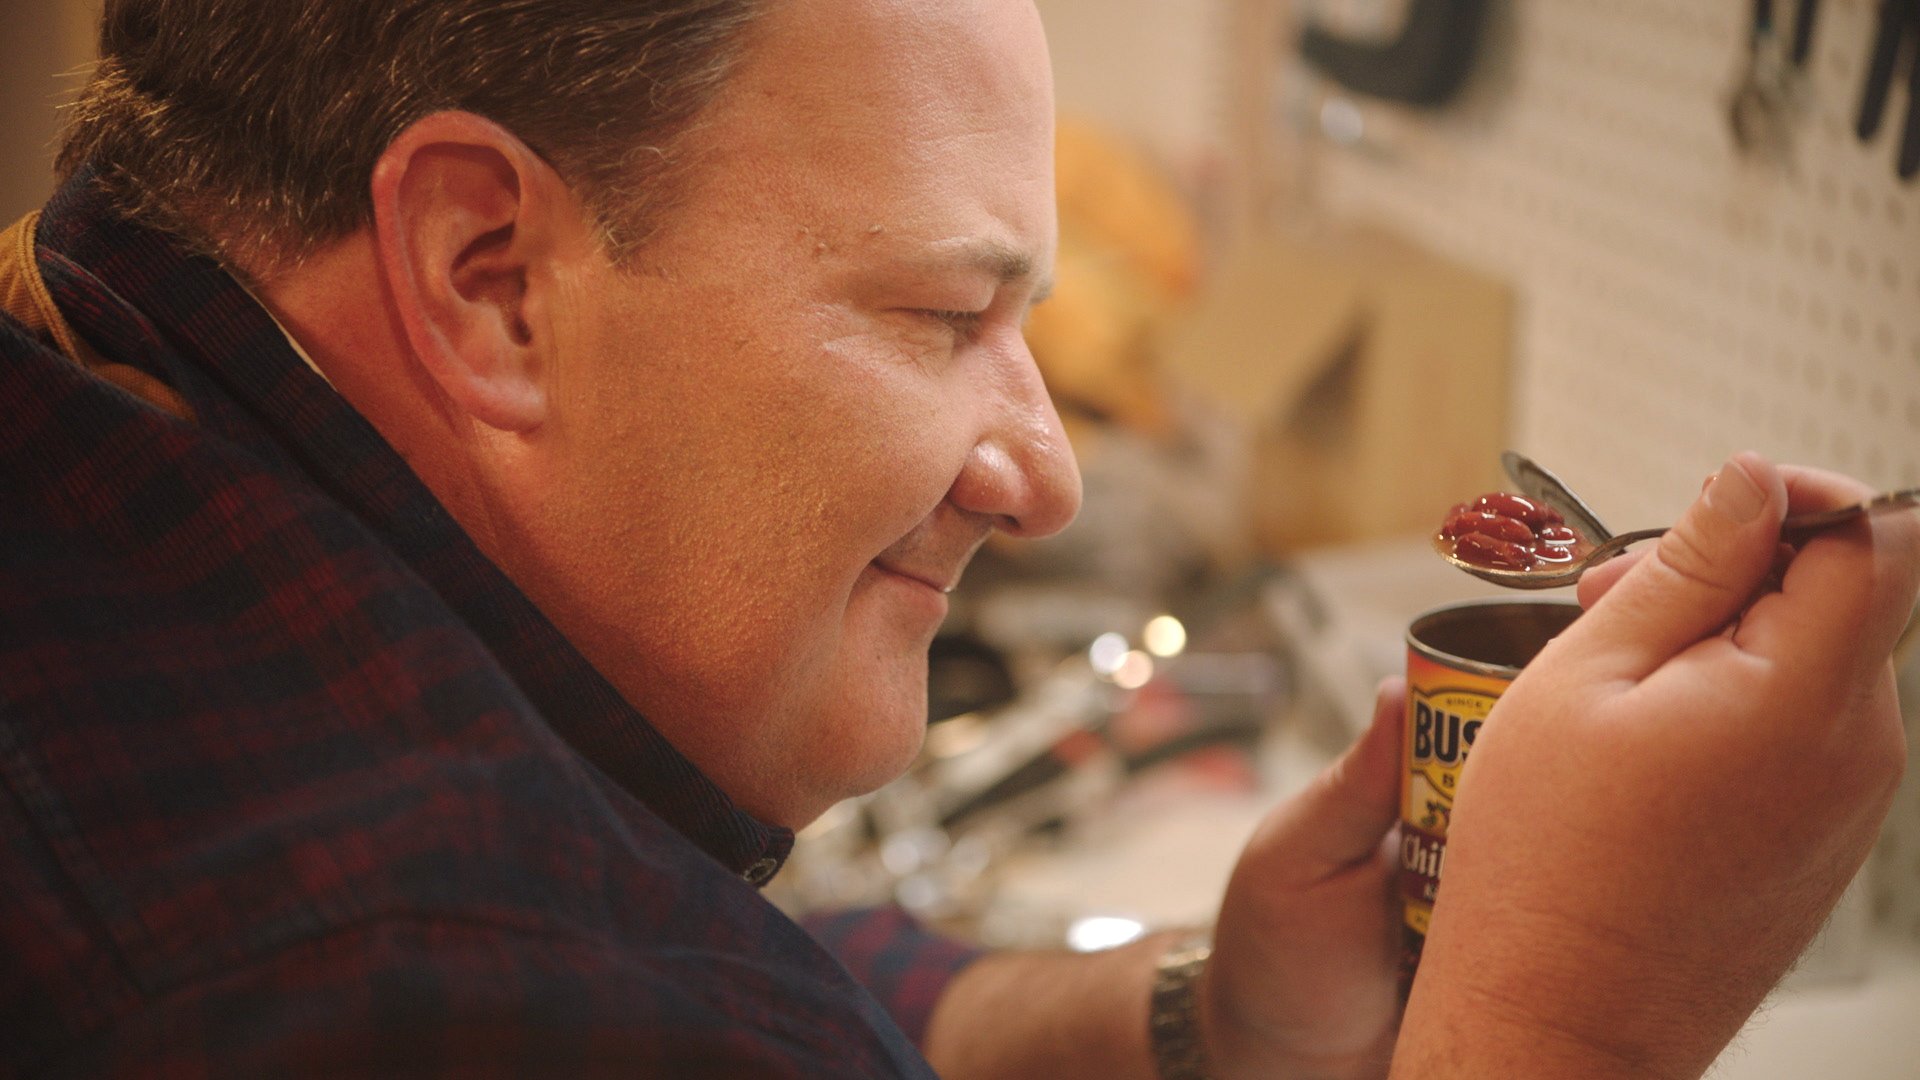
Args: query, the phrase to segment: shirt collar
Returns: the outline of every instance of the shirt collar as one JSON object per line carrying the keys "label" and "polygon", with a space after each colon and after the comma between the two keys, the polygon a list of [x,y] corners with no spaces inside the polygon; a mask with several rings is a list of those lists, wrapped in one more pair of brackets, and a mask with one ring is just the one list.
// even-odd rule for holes
{"label": "shirt collar", "polygon": [[308,368],[331,388],[333,384],[294,335],[290,332],[273,311],[247,283],[240,276],[228,270],[228,274],[235,282],[274,324],[285,340],[287,346]]}
{"label": "shirt collar", "polygon": [[772,876],[790,851],[794,835],[746,814],[628,703],[476,546],[399,456],[302,355],[266,309],[214,260],[189,254],[168,236],[124,219],[84,167],[50,201],[38,225],[36,259],[57,302],[82,336],[123,361],[143,365],[189,400],[203,427],[259,449],[357,515],[469,625],[557,733],[609,778],[723,864],[758,886]]}

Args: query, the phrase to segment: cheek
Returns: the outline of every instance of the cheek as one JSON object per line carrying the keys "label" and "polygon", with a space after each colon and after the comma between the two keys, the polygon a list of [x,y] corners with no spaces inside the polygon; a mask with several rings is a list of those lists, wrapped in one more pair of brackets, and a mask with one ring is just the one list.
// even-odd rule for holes
{"label": "cheek", "polygon": [[[779,311],[744,297],[678,296],[606,303],[558,375],[562,404],[550,435],[560,448],[548,475],[558,530],[586,555],[577,571],[605,600],[605,619],[623,621],[667,670],[698,674],[708,692],[745,693],[735,673],[745,666],[788,672],[824,668],[854,628],[847,606],[867,562],[922,522],[943,500],[969,453],[970,408],[956,373],[881,332],[842,333],[853,316],[829,305]],[[868,648],[884,627],[856,634]],[[723,318],[688,318],[684,312],[723,312]],[[662,307],[683,313],[667,320]]]}
{"label": "cheek", "polygon": [[[871,332],[837,337],[820,346],[807,371],[796,372],[796,380],[818,380],[812,443],[871,475],[886,476],[897,493],[911,491],[923,504],[914,521],[932,510],[957,475],[972,444],[977,388],[970,384],[962,362],[955,358],[949,346],[938,347],[924,335]],[[821,380],[816,371],[822,367],[832,374]]]}
{"label": "cheek", "polygon": [[[565,466],[551,474],[561,531],[591,553],[580,568],[602,591],[618,588],[634,630],[676,670],[703,669],[721,683],[743,663],[769,668],[816,667],[837,648],[849,595],[867,562],[918,524],[942,501],[969,448],[945,387],[921,365],[903,361],[870,340],[808,340],[789,325],[784,343],[743,336],[743,326],[719,324],[690,333],[606,342],[602,373],[582,364],[557,438],[566,444]],[[701,341],[722,341],[738,347],[700,353]]]}
{"label": "cheek", "polygon": [[770,364],[765,384],[753,388],[756,402],[747,417],[767,439],[757,454],[756,479],[774,485],[810,531],[801,542],[817,542],[825,555],[838,548],[849,569],[856,569],[918,525],[939,506],[965,463],[970,447],[966,404],[942,374],[910,359],[883,341],[842,338],[779,354]]}

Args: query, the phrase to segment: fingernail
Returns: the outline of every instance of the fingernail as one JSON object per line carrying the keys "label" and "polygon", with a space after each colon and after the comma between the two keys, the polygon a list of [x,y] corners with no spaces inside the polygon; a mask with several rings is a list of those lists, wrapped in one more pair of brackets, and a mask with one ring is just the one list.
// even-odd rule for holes
{"label": "fingernail", "polygon": [[1709,505],[1733,521],[1743,523],[1752,521],[1758,517],[1766,502],[1765,495],[1742,465],[1731,459],[1721,469],[1708,486],[1705,497]]}

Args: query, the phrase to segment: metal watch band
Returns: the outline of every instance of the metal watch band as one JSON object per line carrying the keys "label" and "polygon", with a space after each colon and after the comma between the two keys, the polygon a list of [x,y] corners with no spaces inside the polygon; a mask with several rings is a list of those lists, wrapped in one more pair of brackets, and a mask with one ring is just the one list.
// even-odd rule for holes
{"label": "metal watch band", "polygon": [[1204,943],[1187,943],[1170,949],[1157,963],[1150,999],[1149,1038],[1159,1077],[1163,1080],[1209,1080],[1210,1075],[1199,1032],[1196,982],[1213,950]]}

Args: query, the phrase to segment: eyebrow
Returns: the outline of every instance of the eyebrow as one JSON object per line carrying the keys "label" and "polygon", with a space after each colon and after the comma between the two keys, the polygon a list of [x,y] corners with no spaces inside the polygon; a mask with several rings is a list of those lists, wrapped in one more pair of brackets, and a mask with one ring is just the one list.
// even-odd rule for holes
{"label": "eyebrow", "polygon": [[[1027,253],[995,239],[969,239],[956,244],[950,249],[940,251],[933,260],[938,263],[952,263],[986,272],[1003,285],[1035,277],[1035,260]],[[1052,294],[1054,282],[1050,276],[1037,280],[1028,307],[1040,304]]]}

